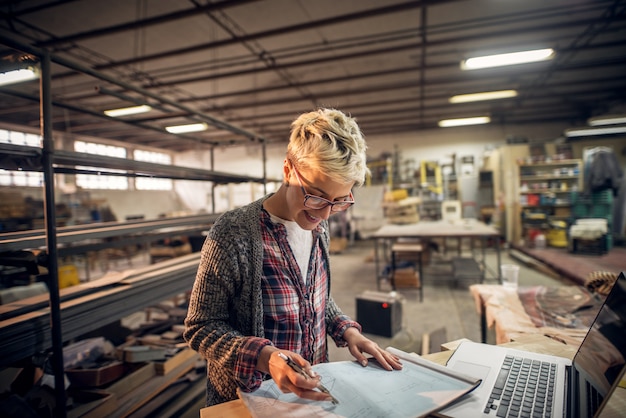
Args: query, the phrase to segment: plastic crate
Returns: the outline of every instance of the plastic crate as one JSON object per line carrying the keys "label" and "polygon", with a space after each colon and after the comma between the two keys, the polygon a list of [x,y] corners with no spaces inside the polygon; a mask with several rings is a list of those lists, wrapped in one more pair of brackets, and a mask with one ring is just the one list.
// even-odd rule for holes
{"label": "plastic crate", "polygon": [[589,216],[596,218],[605,218],[609,220],[611,220],[612,216],[612,207],[608,205],[602,204],[595,204],[591,209],[591,215]]}
{"label": "plastic crate", "polygon": [[594,192],[590,194],[583,194],[579,192],[572,192],[571,197],[573,206],[572,209],[572,214],[575,219],[582,218],[604,218],[610,221],[612,213],[613,195],[611,190],[604,190],[599,192]]}
{"label": "plastic crate", "polygon": [[570,247],[570,251],[575,254],[592,255],[601,255],[606,254],[609,250],[608,242],[610,238],[610,233],[600,238],[593,240],[571,239]]}
{"label": "plastic crate", "polygon": [[586,193],[575,191],[570,193],[570,198],[573,203],[577,203],[586,205],[599,204],[604,204],[611,205],[613,202],[613,193],[611,189],[608,189],[597,192]]}
{"label": "plastic crate", "polygon": [[593,204],[601,204],[612,205],[613,201],[613,192],[611,189],[607,189],[599,192],[593,192],[591,195],[591,199]]}

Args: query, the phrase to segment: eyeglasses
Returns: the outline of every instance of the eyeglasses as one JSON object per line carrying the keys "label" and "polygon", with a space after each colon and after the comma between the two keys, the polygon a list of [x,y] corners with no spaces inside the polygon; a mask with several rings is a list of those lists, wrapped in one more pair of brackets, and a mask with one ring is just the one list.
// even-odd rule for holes
{"label": "eyeglasses", "polygon": [[345,211],[355,203],[354,198],[351,191],[348,200],[336,201],[330,201],[324,198],[318,196],[312,195],[307,193],[302,183],[299,173],[293,164],[291,164],[302,191],[304,195],[304,206],[308,208],[318,210],[323,209],[330,205],[331,209],[331,212],[338,212]]}

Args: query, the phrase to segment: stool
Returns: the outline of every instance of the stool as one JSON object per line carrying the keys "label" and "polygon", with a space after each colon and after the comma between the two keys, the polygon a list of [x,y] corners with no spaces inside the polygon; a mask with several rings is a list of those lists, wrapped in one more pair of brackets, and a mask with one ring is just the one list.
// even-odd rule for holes
{"label": "stool", "polygon": [[422,283],[423,277],[422,260],[423,246],[421,243],[413,241],[414,242],[402,241],[404,242],[397,241],[391,245],[391,273],[390,282],[393,290],[396,290],[395,274],[396,274],[396,256],[413,257],[417,258],[418,267],[419,281],[417,283],[420,295],[420,302],[423,301],[423,288]]}

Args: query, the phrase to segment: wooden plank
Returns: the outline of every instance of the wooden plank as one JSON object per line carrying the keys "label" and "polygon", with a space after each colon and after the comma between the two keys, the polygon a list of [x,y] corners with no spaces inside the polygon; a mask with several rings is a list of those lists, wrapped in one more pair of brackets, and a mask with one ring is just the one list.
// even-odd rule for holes
{"label": "wooden plank", "polygon": [[147,363],[140,366],[117,381],[102,389],[109,392],[121,398],[126,393],[140,386],[155,376],[156,372],[153,363]]}
{"label": "wooden plank", "polygon": [[118,399],[118,403],[119,407],[110,415],[111,418],[116,417],[127,417],[139,408],[145,404],[164,390],[170,385],[185,374],[194,367],[196,361],[196,357],[191,357],[185,362],[173,370],[168,374],[161,376],[156,376],[146,382],[133,390],[128,391]]}
{"label": "wooden plank", "polygon": [[133,413],[129,418],[137,418],[150,416],[157,417],[180,417],[188,413],[193,413],[193,417],[198,417],[200,409],[204,407],[206,402],[205,391],[206,393],[206,377],[203,372],[202,375],[190,380],[183,378],[171,385],[158,396]]}
{"label": "wooden plank", "polygon": [[201,359],[200,355],[195,351],[190,348],[186,348],[181,350],[174,355],[163,360],[154,361],[155,368],[158,375],[165,375],[175,369],[181,364],[186,363],[189,359],[193,358],[197,361]]}
{"label": "wooden plank", "polygon": [[79,391],[69,394],[69,395],[75,403],[73,407],[67,411],[67,417],[69,418],[90,417],[101,417],[108,416],[117,406],[117,400],[115,395],[108,392],[96,390],[87,390],[85,391]]}

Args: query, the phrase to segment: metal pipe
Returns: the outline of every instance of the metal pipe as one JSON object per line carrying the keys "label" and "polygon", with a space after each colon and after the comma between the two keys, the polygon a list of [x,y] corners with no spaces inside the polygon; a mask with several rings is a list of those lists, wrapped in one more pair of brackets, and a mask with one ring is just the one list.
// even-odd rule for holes
{"label": "metal pipe", "polygon": [[[70,104],[53,101],[53,105],[57,107],[100,118],[110,121],[124,124],[156,132],[160,134],[176,137],[178,139],[187,139],[196,142],[204,143],[215,146],[216,144],[207,140],[189,135],[171,134],[160,128],[131,120],[110,117],[102,113],[97,112],[81,107],[75,106]],[[25,93],[6,89],[1,93],[8,95],[32,101],[39,101],[38,97]]]}
{"label": "metal pipe", "polygon": [[46,47],[102,36],[123,31],[128,31],[137,29],[141,29],[145,27],[169,22],[198,15],[241,5],[260,0],[231,0],[227,1],[221,1],[217,3],[210,3],[203,6],[199,6],[163,15],[156,16],[141,20],[134,21],[113,26],[87,31],[63,37],[56,37],[47,41],[40,42],[38,46]]}
{"label": "metal pipe", "polygon": [[424,120],[425,100],[425,82],[426,72],[427,44],[427,8],[422,6],[421,13],[421,46],[420,68],[421,68],[419,86],[420,86],[419,99],[419,107],[420,113],[419,118],[420,122]]}
{"label": "metal pipe", "polygon": [[231,45],[237,43],[291,33],[319,27],[342,23],[370,17],[377,17],[386,14],[397,13],[435,3],[439,4],[458,0],[423,0],[419,1],[411,1],[379,8],[366,10],[355,13],[346,14],[304,23],[299,23],[289,26],[278,28],[237,37],[229,38],[203,44],[142,56],[114,62],[97,66],[94,68],[101,69],[106,69],[174,56],[201,51],[203,50]]}
{"label": "metal pipe", "polygon": [[[536,26],[513,29],[507,24],[501,29],[490,32],[482,32],[470,35],[454,36],[429,41],[429,47],[451,45],[455,45],[462,41],[466,42],[470,40],[479,41],[487,39],[509,36],[531,32],[553,31],[555,27],[554,23],[541,24],[534,25]],[[206,44],[149,55],[97,66],[95,68],[99,70],[148,61],[159,58],[163,58],[213,48],[221,47],[238,41],[240,42],[266,36],[266,32],[253,35],[228,39]],[[587,17],[560,24],[559,28],[577,27],[584,25],[593,25],[599,23],[599,19]],[[205,80],[207,77],[193,77],[195,78],[173,80],[168,82],[159,83],[159,87],[170,84],[177,85]],[[254,69],[255,73],[304,65],[311,65],[307,62],[299,62],[286,66],[272,66]],[[331,60],[336,61],[354,57],[351,53],[344,56],[333,56]],[[213,78],[246,74],[241,72],[234,73],[222,74],[211,76]],[[267,31],[272,33],[282,34],[282,30],[291,31],[292,27]],[[309,25],[296,25],[294,30],[303,30],[315,22],[311,21]],[[386,53],[386,48],[375,51],[366,52],[366,54]],[[417,49],[419,45],[411,47]],[[147,88],[152,86],[143,86]]]}
{"label": "metal pipe", "polygon": [[[184,111],[200,118],[204,121],[216,127],[247,138],[259,138],[259,136],[253,133],[231,125],[226,122],[210,116],[200,111],[180,104],[176,101],[165,98],[151,92],[143,88],[137,87],[135,85],[121,81],[115,77],[109,76],[91,68],[60,57],[53,54],[49,54],[51,61],[82,73],[110,83],[153,99],[162,103]],[[28,45],[0,34],[0,42],[12,48],[33,54],[37,56],[41,56],[43,52],[39,48]]]}
{"label": "metal pipe", "polygon": [[[316,99],[327,99],[335,97],[341,97],[347,94],[368,94],[380,91],[384,92],[393,89],[404,89],[415,87],[414,82],[400,82],[388,85],[377,85],[364,87],[360,89],[340,90],[335,90],[325,93],[319,93]],[[607,66],[618,66],[622,65],[626,62],[626,58],[622,57],[616,57],[603,60],[590,60],[576,64],[571,63],[566,66],[559,66],[558,71],[571,71],[598,68],[603,68]],[[227,111],[257,106],[267,106],[279,103],[284,104],[290,102],[296,102],[304,99],[299,96],[285,97],[252,103],[251,102],[225,106],[221,108]],[[469,77],[463,75],[458,77],[448,77],[444,79],[437,79],[429,80],[428,85],[443,84],[463,81]],[[494,78],[493,74],[488,73],[484,74],[472,75],[473,80],[479,80],[492,81],[492,86]],[[439,68],[445,68],[453,64],[445,63],[428,66],[430,69]],[[541,73],[540,69],[533,71],[528,71],[526,75],[533,73]],[[605,83],[607,90],[613,90],[616,88]],[[570,83],[573,85],[580,85],[580,82]],[[542,91],[538,93],[546,93]]]}
{"label": "metal pipe", "polygon": [[[215,214],[215,195],[216,183],[214,182],[212,183],[211,200],[211,212]],[[214,168],[214,148],[210,149],[210,169],[213,170]]]}
{"label": "metal pipe", "polygon": [[[376,55],[388,54],[405,51],[413,51],[420,47],[420,43],[409,43],[399,46],[365,50],[346,54],[339,56],[333,55],[329,55],[325,57],[318,57],[302,61],[292,62],[284,64],[276,64],[269,67],[261,68],[249,68],[230,72],[226,74],[222,73],[190,77],[185,79],[181,79],[159,82],[158,87],[164,87],[212,80],[227,77],[232,77],[255,74],[263,72],[289,69],[299,67],[305,67],[326,62],[333,62]],[[152,88],[152,86],[144,86],[144,88]]]}
{"label": "metal pipe", "polygon": [[168,110],[159,104],[150,103],[146,100],[135,98],[122,93],[114,91],[105,87],[99,86],[95,86],[94,88],[97,93],[114,97],[119,99],[125,101],[139,105],[148,105],[154,108],[164,112],[168,112]]}
{"label": "metal pipe", "polygon": [[50,297],[50,317],[52,346],[53,350],[52,357],[52,367],[54,372],[55,392],[56,402],[54,415],[62,418],[66,418],[66,400],[63,352],[63,337],[61,324],[58,265],[55,199],[54,194],[55,189],[53,164],[54,156],[54,142],[51,119],[52,113],[51,70],[51,63],[49,53],[44,50],[40,56],[41,62],[41,77],[40,81],[41,91],[41,133],[43,140],[43,152],[42,157],[44,181],[44,201],[47,249],[48,255],[48,270],[47,281]]}
{"label": "metal pipe", "polygon": [[264,180],[263,182],[263,186],[264,194],[267,194],[267,149],[266,151],[267,146],[265,141],[261,141],[262,150],[263,176],[262,176]]}

